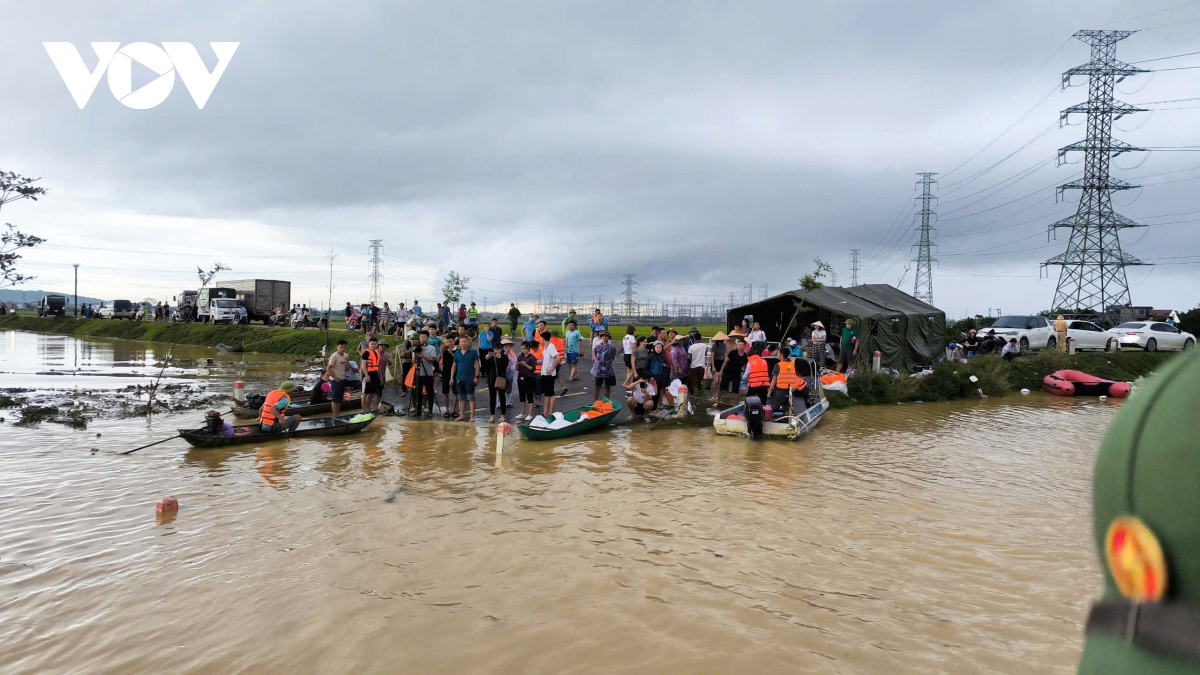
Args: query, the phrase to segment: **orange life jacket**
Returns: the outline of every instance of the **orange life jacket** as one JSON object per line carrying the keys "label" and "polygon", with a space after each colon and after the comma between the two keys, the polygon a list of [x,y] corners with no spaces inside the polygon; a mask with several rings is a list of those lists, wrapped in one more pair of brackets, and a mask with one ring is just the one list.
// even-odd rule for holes
{"label": "orange life jacket", "polygon": [[564,341],[561,339],[556,337],[552,337],[550,341],[556,348],[560,354],[566,354],[566,349]]}
{"label": "orange life jacket", "polygon": [[761,357],[757,355],[751,355],[748,360],[749,367],[748,378],[748,385],[750,388],[770,386],[770,379],[766,361]]}
{"label": "orange life jacket", "polygon": [[796,374],[794,363],[782,359],[779,363],[779,371],[776,382],[777,388],[785,390],[790,389],[794,391],[803,391],[807,386],[805,380]]}
{"label": "orange life jacket", "polygon": [[291,405],[290,396],[284,392],[277,390],[273,390],[267,396],[260,412],[260,424],[265,426],[274,427],[280,422],[280,418],[275,409],[281,400],[285,400],[287,405]]}
{"label": "orange life jacket", "polygon": [[378,372],[380,363],[379,354],[373,350],[369,349],[364,352],[367,356],[363,359],[366,361],[365,368],[366,372]]}

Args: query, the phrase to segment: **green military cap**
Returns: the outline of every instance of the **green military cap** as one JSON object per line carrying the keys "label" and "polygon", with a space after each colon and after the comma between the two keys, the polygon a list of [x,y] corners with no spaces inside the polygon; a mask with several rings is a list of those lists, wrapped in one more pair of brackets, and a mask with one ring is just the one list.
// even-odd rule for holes
{"label": "green military cap", "polygon": [[1079,673],[1136,673],[1141,675],[1200,674],[1200,413],[1200,355],[1193,352],[1172,359],[1126,402],[1113,421],[1098,453],[1093,482],[1093,532],[1104,574],[1104,596],[1089,612],[1086,638]]}

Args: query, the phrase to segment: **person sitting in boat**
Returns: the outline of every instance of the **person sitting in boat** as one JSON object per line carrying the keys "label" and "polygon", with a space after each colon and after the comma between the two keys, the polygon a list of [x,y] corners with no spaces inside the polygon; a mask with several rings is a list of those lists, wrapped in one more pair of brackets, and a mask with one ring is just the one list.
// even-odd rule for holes
{"label": "person sitting in boat", "polygon": [[645,421],[649,422],[649,415],[655,408],[654,400],[657,393],[657,388],[653,380],[639,379],[633,383],[632,390],[627,398],[627,404],[635,417],[639,416]]}
{"label": "person sitting in boat", "polygon": [[298,415],[285,415],[286,410],[291,404],[290,394],[295,390],[295,384],[290,380],[284,380],[277,388],[268,394],[260,412],[260,427],[263,432],[293,431],[303,419]]}
{"label": "person sitting in boat", "polygon": [[789,398],[791,402],[790,407],[792,414],[801,414],[807,407],[805,396],[807,383],[796,371],[795,362],[788,359],[781,359],[775,366],[772,372],[770,383],[771,403],[773,414],[785,413],[789,408]]}
{"label": "person sitting in boat", "polygon": [[313,388],[310,395],[309,404],[313,405],[318,404],[331,402],[330,370],[328,366],[322,373],[320,379]]}
{"label": "person sitting in boat", "polygon": [[1003,348],[1001,354],[1002,358],[1007,361],[1011,361],[1020,355],[1020,349],[1016,339],[1012,338]]}

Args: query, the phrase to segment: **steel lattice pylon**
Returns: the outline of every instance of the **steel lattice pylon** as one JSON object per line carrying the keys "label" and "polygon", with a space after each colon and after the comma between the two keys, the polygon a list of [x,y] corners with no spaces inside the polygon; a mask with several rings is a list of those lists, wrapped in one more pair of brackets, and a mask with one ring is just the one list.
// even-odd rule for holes
{"label": "steel lattice pylon", "polygon": [[622,283],[625,287],[624,295],[623,312],[626,318],[634,315],[635,304],[634,299],[635,292],[632,287],[638,283],[634,281],[635,274],[625,274],[625,279]]}
{"label": "steel lattice pylon", "polygon": [[1128,76],[1148,72],[1119,61],[1115,57],[1116,43],[1130,36],[1134,31],[1083,30],[1076,33],[1075,38],[1091,46],[1091,60],[1086,64],[1070,69],[1063,74],[1063,89],[1070,85],[1072,76],[1085,75],[1090,79],[1088,103],[1071,106],[1061,112],[1060,125],[1073,113],[1084,113],[1087,117],[1086,140],[1060,148],[1059,160],[1069,152],[1084,152],[1084,175],[1080,180],[1062,185],[1057,190],[1078,189],[1081,195],[1076,213],[1049,226],[1051,235],[1059,228],[1070,228],[1071,234],[1066,251],[1042,263],[1043,268],[1054,264],[1061,267],[1052,307],[1057,311],[1075,314],[1096,312],[1103,313],[1131,302],[1125,266],[1146,264],[1122,250],[1119,235],[1121,229],[1144,226],[1113,212],[1111,196],[1113,191],[1138,187],[1110,177],[1111,159],[1121,153],[1142,150],[1111,137],[1113,121],[1124,115],[1144,110],[1113,99],[1115,84]]}
{"label": "steel lattice pylon", "polygon": [[849,266],[850,270],[850,286],[859,286],[860,256],[860,249],[851,249],[850,254]]}
{"label": "steel lattice pylon", "polygon": [[370,264],[371,271],[369,276],[370,286],[370,290],[369,301],[377,304],[382,302],[382,291],[381,289],[383,281],[381,252],[383,247],[382,240],[370,240],[369,250],[371,255]]}
{"label": "steel lattice pylon", "polygon": [[937,247],[931,243],[931,236],[934,231],[931,223],[935,215],[930,204],[935,198],[932,194],[932,186],[937,183],[932,177],[938,174],[930,172],[918,173],[922,178],[918,183],[922,188],[922,195],[916,198],[921,201],[921,209],[913,218],[920,217],[920,224],[917,229],[919,236],[919,243],[913,245],[917,250],[917,257],[913,260],[916,264],[916,274],[914,284],[914,297],[930,305],[933,305],[932,274],[932,264],[937,261],[932,256],[932,249]]}

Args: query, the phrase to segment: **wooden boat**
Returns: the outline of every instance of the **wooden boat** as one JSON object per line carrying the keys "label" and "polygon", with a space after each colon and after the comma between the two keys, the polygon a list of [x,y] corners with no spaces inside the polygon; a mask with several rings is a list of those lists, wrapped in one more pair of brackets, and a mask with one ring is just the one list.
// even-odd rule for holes
{"label": "wooden boat", "polygon": [[219,343],[215,346],[219,351],[229,353],[238,353],[243,351],[244,344],[231,345],[227,345],[223,343]]}
{"label": "wooden boat", "polygon": [[293,438],[348,435],[360,432],[367,428],[379,415],[367,412],[369,419],[353,423],[348,421],[357,415],[347,415],[302,421],[294,431],[263,432],[258,426],[237,427],[233,436],[212,435],[206,428],[179,431],[179,435],[191,445],[198,448],[219,448],[247,444],[258,444]]}
{"label": "wooden boat", "polygon": [[583,414],[595,412],[592,405],[577,408],[563,413],[563,418],[570,422],[569,426],[555,429],[549,429],[532,426],[528,424],[517,427],[523,437],[530,440],[559,440],[587,432],[607,425],[623,410],[620,404],[605,398],[600,401],[607,406],[611,406],[611,410],[598,414],[592,414],[585,418]]}
{"label": "wooden boat", "polygon": [[[328,402],[313,404],[307,402],[307,397],[299,401],[293,400],[286,413],[290,415],[299,415],[306,417],[329,413],[332,411],[332,404]],[[234,407],[231,411],[234,417],[240,419],[254,419],[259,416],[261,408],[240,407]],[[340,410],[357,410],[361,405],[361,396],[354,396],[343,401]]]}
{"label": "wooden boat", "polygon": [[[830,405],[820,381],[815,360],[798,357],[795,361],[797,374],[803,378],[808,386],[804,392],[807,408],[798,415],[773,416],[772,420],[764,420],[762,426],[762,438],[796,440],[813,430]],[[718,435],[752,438],[749,427],[745,419],[745,402],[731,408],[723,410],[716,415],[713,422],[714,430]]]}

